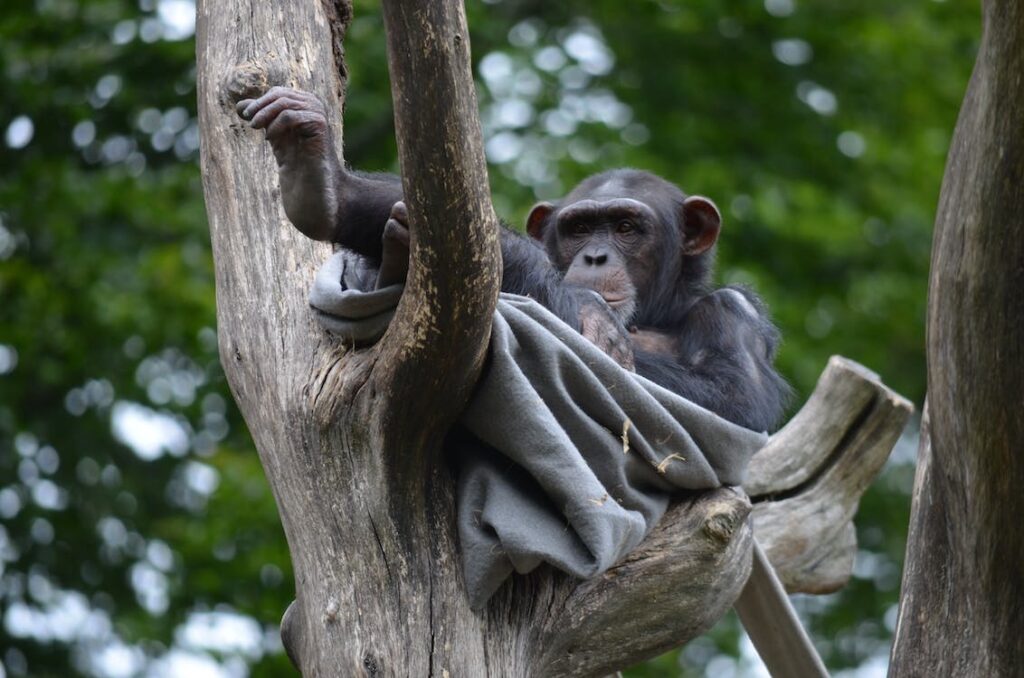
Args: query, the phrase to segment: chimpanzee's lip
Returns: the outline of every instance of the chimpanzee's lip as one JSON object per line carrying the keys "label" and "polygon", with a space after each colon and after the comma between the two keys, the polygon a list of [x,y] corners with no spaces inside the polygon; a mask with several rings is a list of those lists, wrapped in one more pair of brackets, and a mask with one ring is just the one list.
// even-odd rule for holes
{"label": "chimpanzee's lip", "polygon": [[603,295],[601,296],[608,304],[613,306],[617,305],[621,305],[627,301],[627,297],[624,296],[620,297],[614,297]]}

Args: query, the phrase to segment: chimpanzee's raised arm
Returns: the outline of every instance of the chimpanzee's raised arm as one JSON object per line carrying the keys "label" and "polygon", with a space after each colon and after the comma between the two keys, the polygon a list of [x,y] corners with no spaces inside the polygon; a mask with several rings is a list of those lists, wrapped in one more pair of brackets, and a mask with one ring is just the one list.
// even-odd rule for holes
{"label": "chimpanzee's raised arm", "polygon": [[[394,215],[393,210],[403,197],[400,177],[387,174],[365,174],[346,169],[340,164],[322,103],[315,95],[290,88],[274,87],[259,98],[240,101],[235,108],[256,129],[264,129],[279,167],[283,203],[287,217],[301,232],[314,239],[334,242],[375,260],[380,261],[382,235],[389,218],[394,216],[400,225],[408,227],[406,212],[400,205]],[[576,307],[566,296],[558,293],[562,275],[555,269],[543,248],[536,243],[503,228],[501,235],[504,263],[504,278],[508,284],[502,290],[532,296],[559,315],[567,318]],[[573,315],[572,325],[578,324]]]}
{"label": "chimpanzee's raised arm", "polygon": [[[528,230],[536,242],[503,227],[500,234],[503,263],[502,291],[530,296],[627,367],[733,421],[753,429],[772,429],[781,417],[790,390],[772,365],[778,334],[755,295],[735,288],[712,291],[713,248],[721,227],[721,214],[712,201],[699,196],[687,196],[676,186],[647,172],[622,168],[587,178],[560,202],[538,204],[529,215]],[[410,240],[400,178],[388,175],[366,175],[347,170],[340,164],[322,103],[313,94],[276,86],[260,97],[239,102],[236,109],[254,128],[265,130],[279,167],[282,198],[287,216],[300,231],[314,239],[332,241],[381,263],[384,246],[407,253]],[[393,256],[380,277],[394,283],[405,277],[400,256]],[[630,337],[626,324],[638,330]]]}
{"label": "chimpanzee's raised arm", "polygon": [[240,101],[235,110],[256,129],[264,129],[278,163],[283,205],[289,220],[303,233],[312,239],[342,243],[347,248],[377,260],[381,257],[383,231],[393,205],[402,199],[401,181],[398,177],[386,174],[365,174],[349,171],[340,164],[322,102],[313,94],[285,87],[273,87],[259,98]]}
{"label": "chimpanzee's raised arm", "polygon": [[[380,263],[386,229],[393,242],[395,227],[408,227],[406,212],[400,202],[403,196],[401,180],[397,176],[385,174],[366,174],[351,171],[341,166],[322,102],[313,94],[285,87],[274,87],[258,98],[239,101],[235,110],[256,129],[264,129],[278,164],[283,204],[287,217],[302,233],[314,239],[334,242]],[[554,267],[543,247],[503,227],[500,234],[504,266],[502,290],[533,297],[576,330],[589,329],[591,340],[626,366],[632,366],[632,351],[622,322],[599,296],[585,287],[563,283],[561,272]],[[401,278],[401,271],[388,270],[386,278]]]}

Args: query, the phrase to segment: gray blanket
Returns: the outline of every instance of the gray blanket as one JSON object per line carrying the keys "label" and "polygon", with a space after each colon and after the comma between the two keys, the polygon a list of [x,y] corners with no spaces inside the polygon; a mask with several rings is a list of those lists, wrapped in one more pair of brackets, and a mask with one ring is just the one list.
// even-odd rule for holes
{"label": "gray blanket", "polygon": [[[544,562],[582,579],[599,574],[634,549],[664,514],[672,494],[741,484],[749,457],[765,443],[766,435],[741,428],[621,367],[535,301],[502,293],[495,313],[487,362],[474,396],[460,420],[462,429],[448,437],[458,474],[457,518],[464,574],[471,605],[478,610],[512,572],[527,573]],[[309,299],[325,328],[361,345],[376,341],[386,329],[402,291],[401,284],[376,288],[376,269],[355,254],[341,250],[321,268]]]}

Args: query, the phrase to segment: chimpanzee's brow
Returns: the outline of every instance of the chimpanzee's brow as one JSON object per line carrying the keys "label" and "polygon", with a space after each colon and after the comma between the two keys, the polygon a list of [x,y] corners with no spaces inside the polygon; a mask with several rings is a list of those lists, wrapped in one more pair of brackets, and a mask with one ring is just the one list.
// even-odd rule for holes
{"label": "chimpanzee's brow", "polygon": [[593,200],[589,199],[581,200],[570,205],[561,210],[558,216],[559,220],[568,219],[585,219],[600,216],[611,216],[617,218],[627,217],[655,219],[656,215],[650,207],[642,202],[629,198],[616,198],[609,200]]}

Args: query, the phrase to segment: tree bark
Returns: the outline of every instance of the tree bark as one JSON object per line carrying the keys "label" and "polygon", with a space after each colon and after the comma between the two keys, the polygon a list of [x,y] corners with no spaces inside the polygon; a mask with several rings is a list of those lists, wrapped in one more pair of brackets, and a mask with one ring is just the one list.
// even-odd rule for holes
{"label": "tree bark", "polygon": [[[412,224],[411,277],[392,325],[375,348],[351,351],[318,329],[306,302],[307,289],[329,248],[305,239],[287,223],[280,206],[275,167],[268,147],[233,112],[233,102],[279,84],[297,85],[339,105],[327,107],[336,139],[341,139],[340,111],[345,84],[342,43],[351,8],[346,2],[297,3],[200,0],[198,4],[197,53],[203,177],[215,259],[221,356],[231,388],[251,431],[279,507],[294,566],[297,599],[286,615],[284,634],[289,653],[307,676],[390,675],[550,675],[548,668],[568,658],[565,675],[586,675],[627,665],[704,631],[728,609],[749,573],[749,504],[743,494],[724,490],[675,507],[646,546],[604,577],[584,584],[547,569],[506,585],[483,614],[470,611],[456,555],[453,481],[439,454],[442,435],[463,407],[482,363],[498,286],[497,224],[490,204],[462,5],[451,0],[429,3],[385,2],[399,145]],[[622,637],[639,632],[632,642],[606,648],[562,628],[608,622],[625,609],[640,611],[656,595],[664,610],[624,626]],[[677,599],[667,591],[692,592]]]}
{"label": "tree bark", "polygon": [[[481,366],[498,289],[497,223],[490,205],[461,5],[435,2],[404,29],[420,32],[402,46],[437,69],[457,74],[430,89],[435,101],[400,100],[400,122],[417,116],[431,127],[430,150],[411,159],[407,137],[418,132],[403,122],[399,139],[407,175],[421,179],[408,187],[413,236],[409,286],[386,337],[372,350],[351,352],[317,328],[305,300],[315,270],[330,250],[301,237],[285,220],[276,191],[276,169],[268,148],[232,111],[233,102],[279,83],[305,88],[338,105],[327,107],[336,139],[341,139],[340,111],[346,78],[341,45],[352,9],[348,2],[295,3],[207,0],[198,4],[197,46],[203,174],[216,267],[221,357],[232,389],[252,433],[278,504],[295,568],[297,600],[289,615],[289,651],[307,675],[442,675],[444,669],[462,675],[479,675],[486,658],[482,626],[467,605],[456,565],[453,484],[438,454],[443,434],[461,410]],[[399,40],[402,28],[388,23]],[[401,7],[390,16],[411,12]]]}
{"label": "tree bark", "polygon": [[846,584],[852,572],[857,546],[853,520],[861,497],[882,468],[912,412],[913,404],[884,385],[877,375],[853,361],[833,355],[807,403],[752,459],[744,489],[754,502],[753,518],[755,533],[787,591],[820,594],[834,592]]}
{"label": "tree bark", "polygon": [[[342,47],[351,7],[345,0],[315,2],[199,0],[197,28],[198,85],[203,177],[215,261],[221,358],[234,395],[249,426],[279,508],[294,567],[297,598],[285,617],[282,633],[289,654],[306,676],[394,675],[433,676],[589,676],[606,674],[681,644],[710,628],[735,601],[751,570],[751,505],[742,491],[723,489],[677,503],[636,552],[601,576],[582,582],[545,568],[507,583],[480,614],[470,610],[457,557],[453,479],[440,454],[441,437],[462,410],[481,368],[499,283],[497,225],[489,198],[462,4],[454,0],[420,3],[384,0],[400,157],[411,220],[412,247],[409,282],[390,329],[376,346],[356,352],[320,330],[307,306],[307,289],[330,248],[307,240],[288,224],[279,201],[276,169],[268,146],[234,113],[234,102],[282,83],[317,93],[326,103],[335,138],[342,139],[340,115],[346,80]],[[792,434],[787,440],[834,449],[836,426],[818,433]],[[786,494],[792,498],[837,474],[826,469]],[[849,502],[829,514],[846,523]],[[854,431],[875,417],[840,423]],[[862,379],[855,370],[841,370],[836,379]],[[845,469],[830,452],[823,468]],[[829,504],[820,491],[814,501]]]}
{"label": "tree bark", "polygon": [[1011,0],[990,0],[984,3],[983,40],[953,139],[940,198],[932,253],[927,330],[929,397],[919,453],[899,617],[889,672],[894,676],[1020,676],[1024,642],[1019,628],[1024,615],[1024,410],[1024,106],[1024,6]]}

